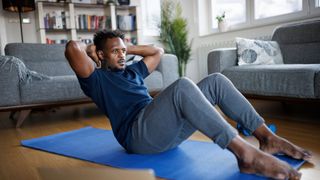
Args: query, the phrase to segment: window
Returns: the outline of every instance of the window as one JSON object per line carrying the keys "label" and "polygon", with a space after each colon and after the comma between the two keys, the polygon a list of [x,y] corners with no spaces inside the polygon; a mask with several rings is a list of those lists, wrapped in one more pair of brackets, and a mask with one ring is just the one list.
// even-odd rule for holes
{"label": "window", "polygon": [[254,3],[254,9],[255,19],[261,19],[269,17],[275,16],[292,13],[300,11],[302,11],[302,0],[265,0],[263,1],[259,0],[255,0]]}
{"label": "window", "polygon": [[226,21],[227,19],[229,25],[233,25],[243,23],[246,21],[246,0],[211,0],[212,17],[212,27],[213,29],[217,28],[217,21],[215,17],[218,15],[222,15],[224,11],[226,15]]}
{"label": "window", "polygon": [[160,0],[151,0],[153,1],[147,0],[141,0],[142,18],[143,24],[142,22],[143,28],[143,32],[144,36],[159,36],[160,32],[158,25],[159,25],[160,21]]}
{"label": "window", "polygon": [[218,32],[218,24],[215,16],[221,16],[225,12],[226,19],[228,27],[227,26],[228,31],[232,31],[237,30],[272,24],[299,20],[303,20],[311,18],[318,18],[320,14],[320,0],[198,0],[197,3],[198,12],[199,35],[202,36]]}

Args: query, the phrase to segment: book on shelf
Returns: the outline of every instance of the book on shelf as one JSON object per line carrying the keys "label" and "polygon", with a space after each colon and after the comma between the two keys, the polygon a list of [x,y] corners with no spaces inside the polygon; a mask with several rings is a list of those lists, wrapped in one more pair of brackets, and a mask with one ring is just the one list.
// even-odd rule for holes
{"label": "book on shelf", "polygon": [[62,16],[62,11],[56,11],[56,17],[55,15],[56,21],[56,29],[63,29]]}
{"label": "book on shelf", "polygon": [[65,11],[61,11],[60,10],[56,11],[53,11],[45,14],[44,19],[44,25],[45,29],[69,29],[70,27],[70,21],[69,12]]}
{"label": "book on shelf", "polygon": [[127,31],[134,31],[136,28],[136,16],[134,15],[117,15],[117,20],[118,24],[117,25],[120,30]]}

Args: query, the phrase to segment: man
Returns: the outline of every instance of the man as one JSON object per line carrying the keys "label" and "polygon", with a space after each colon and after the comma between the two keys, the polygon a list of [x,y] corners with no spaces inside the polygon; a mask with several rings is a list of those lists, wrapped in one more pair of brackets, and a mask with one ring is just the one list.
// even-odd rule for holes
{"label": "man", "polygon": [[[118,31],[100,31],[94,35],[94,45],[87,47],[79,42],[71,41],[67,44],[65,54],[71,66],[77,75],[82,89],[110,119],[114,134],[118,141],[128,152],[145,154],[162,152],[176,147],[190,136],[195,130],[199,130],[210,138],[221,147],[229,149],[236,157],[240,171],[245,173],[262,175],[276,179],[300,179],[301,174],[282,161],[275,158],[269,154],[283,153],[297,159],[303,159],[307,160],[311,158],[311,153],[272,133],[266,126],[263,119],[256,112],[246,99],[240,94],[228,79],[219,73],[208,76],[196,85],[187,78],[181,78],[164,90],[152,100],[143,81],[157,66],[163,53],[163,49],[151,46],[126,46],[123,41],[124,35]],[[251,145],[242,139],[231,125],[227,123],[213,106],[217,104],[227,116],[236,121],[252,133],[260,141],[260,150]],[[125,57],[127,53],[141,55],[143,60],[126,67]],[[103,68],[95,68],[94,61],[98,66]]]}

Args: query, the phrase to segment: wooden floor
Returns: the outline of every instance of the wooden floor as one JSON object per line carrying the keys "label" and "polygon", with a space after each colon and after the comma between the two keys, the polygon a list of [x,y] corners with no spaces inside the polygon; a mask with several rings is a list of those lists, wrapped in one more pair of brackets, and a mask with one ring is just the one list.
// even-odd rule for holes
{"label": "wooden floor", "polygon": [[[40,151],[30,149],[20,146],[20,140],[38,137],[80,128],[86,126],[91,126],[101,128],[110,129],[110,125],[107,119],[101,113],[97,111],[94,105],[84,105],[80,106],[64,107],[53,110],[40,110],[32,113],[23,125],[21,129],[15,129],[14,124],[9,118],[9,113],[0,111],[0,179],[4,180],[8,179],[12,180],[19,179],[39,179],[37,169],[41,167],[58,168],[83,167],[104,168],[112,168],[74,159],[65,157]],[[309,180],[319,179],[320,175],[320,113],[316,112],[320,110],[319,105],[305,105],[307,104],[284,105],[276,102],[256,101],[251,101],[259,113],[265,118],[267,123],[272,123],[276,125],[278,130],[276,133],[299,145],[312,151],[314,156],[310,163],[306,163],[300,170],[302,173],[302,179]],[[210,140],[198,132],[197,132],[190,138],[195,140],[208,141]],[[258,145],[257,141],[253,138],[246,138],[251,144]]]}

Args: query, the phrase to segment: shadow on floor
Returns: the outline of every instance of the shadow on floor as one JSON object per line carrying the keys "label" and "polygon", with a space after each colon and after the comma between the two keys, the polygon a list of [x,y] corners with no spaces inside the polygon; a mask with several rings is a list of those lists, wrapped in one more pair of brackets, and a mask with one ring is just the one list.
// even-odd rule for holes
{"label": "shadow on floor", "polygon": [[260,115],[267,118],[277,118],[289,120],[300,121],[316,121],[320,122],[320,114],[319,112],[320,108],[320,103],[308,102],[281,102],[273,101],[261,100],[249,99],[249,100]]}

